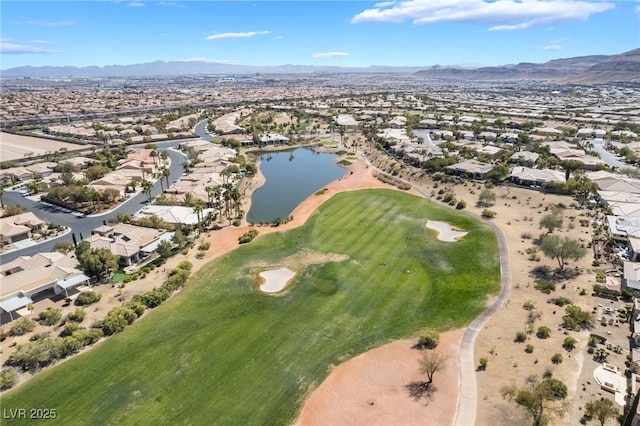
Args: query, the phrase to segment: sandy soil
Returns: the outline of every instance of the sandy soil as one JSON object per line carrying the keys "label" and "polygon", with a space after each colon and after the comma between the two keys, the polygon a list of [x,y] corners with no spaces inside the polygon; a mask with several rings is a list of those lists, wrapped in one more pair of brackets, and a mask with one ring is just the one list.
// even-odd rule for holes
{"label": "sandy soil", "polygon": [[453,229],[450,224],[445,222],[435,221],[427,221],[426,226],[428,228],[436,231],[437,237],[440,241],[450,242],[454,242],[468,233],[466,232]]}
{"label": "sandy soil", "polygon": [[336,367],[329,376],[312,394],[306,402],[295,425],[300,426],[359,425],[449,425],[453,423],[458,401],[459,369],[459,344],[464,330],[457,330],[440,334],[440,342],[436,350],[447,357],[444,369],[434,375],[435,392],[431,396],[418,399],[411,398],[406,387],[411,382],[422,381],[426,378],[419,370],[420,351],[410,348],[416,343],[416,339],[401,340],[390,343],[355,357]]}
{"label": "sandy soil", "polygon": [[83,148],[83,145],[68,143],[55,140],[51,140],[44,138],[16,135],[3,132],[0,132],[0,158],[4,161],[20,159],[24,158],[26,154],[31,154],[29,156],[34,156],[42,155],[48,152],[53,152],[57,151],[61,148],[65,148],[68,150],[75,150]]}
{"label": "sandy soil", "polygon": [[259,275],[264,281],[259,285],[260,291],[267,293],[275,293],[279,292],[284,289],[288,282],[295,276],[295,272],[287,268],[280,268],[280,269],[261,272]]}

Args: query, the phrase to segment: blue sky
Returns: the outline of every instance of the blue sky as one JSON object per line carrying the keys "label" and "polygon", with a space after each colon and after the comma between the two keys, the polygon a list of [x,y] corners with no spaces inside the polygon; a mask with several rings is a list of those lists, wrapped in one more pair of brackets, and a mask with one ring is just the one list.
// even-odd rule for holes
{"label": "blue sky", "polygon": [[280,65],[284,64],[366,66],[374,65],[417,66],[468,64],[499,65],[522,62],[545,62],[552,59],[595,54],[617,54],[640,47],[640,1],[538,0],[423,0],[379,2],[357,1],[57,1],[2,1],[0,5],[0,69],[29,65],[88,66],[121,65],[165,60],[202,60],[251,65]]}

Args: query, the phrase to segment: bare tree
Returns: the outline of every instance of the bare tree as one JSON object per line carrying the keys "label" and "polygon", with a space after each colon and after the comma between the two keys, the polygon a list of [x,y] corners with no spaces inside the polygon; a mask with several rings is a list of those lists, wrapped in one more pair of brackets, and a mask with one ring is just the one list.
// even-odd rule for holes
{"label": "bare tree", "polygon": [[418,399],[425,395],[428,396],[433,393],[436,388],[432,386],[434,374],[443,369],[447,358],[442,354],[436,351],[424,351],[419,361],[418,359],[420,372],[427,375],[427,381],[418,381],[410,383],[406,387],[409,391],[411,397]]}

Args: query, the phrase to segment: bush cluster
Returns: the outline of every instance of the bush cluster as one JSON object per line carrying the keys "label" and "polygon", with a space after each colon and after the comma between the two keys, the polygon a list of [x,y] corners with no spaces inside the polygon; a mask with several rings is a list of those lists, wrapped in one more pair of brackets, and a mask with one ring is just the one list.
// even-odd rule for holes
{"label": "bush cluster", "polygon": [[89,305],[98,302],[102,296],[100,294],[93,291],[83,291],[76,297],[75,304],[80,306]]}
{"label": "bush cluster", "polygon": [[243,244],[251,242],[258,234],[258,231],[255,229],[251,229],[238,238],[239,244]]}

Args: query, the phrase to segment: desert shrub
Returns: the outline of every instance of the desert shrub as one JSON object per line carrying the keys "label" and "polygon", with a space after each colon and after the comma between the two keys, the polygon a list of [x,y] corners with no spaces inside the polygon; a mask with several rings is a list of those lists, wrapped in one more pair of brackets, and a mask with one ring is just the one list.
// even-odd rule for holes
{"label": "desert shrub", "polygon": [[578,341],[574,338],[569,336],[570,337],[566,337],[563,342],[563,348],[564,348],[568,351],[570,351],[574,349],[577,342]]}
{"label": "desert shrub", "polygon": [[86,314],[84,308],[78,307],[80,308],[76,308],[74,312],[68,314],[67,319],[69,321],[80,323],[84,320]]}
{"label": "desert shrub", "polygon": [[498,213],[493,210],[487,209],[486,208],[482,210],[481,216],[485,218],[490,219],[495,218],[495,217],[497,214]]}
{"label": "desert shrub", "polygon": [[556,305],[562,307],[566,305],[570,305],[573,304],[571,300],[565,297],[560,297],[556,298],[550,298],[548,302]]}
{"label": "desert shrub", "polygon": [[123,307],[126,308],[130,309],[135,312],[138,318],[139,317],[143,314],[146,309],[146,306],[142,303],[131,300],[122,304]]}
{"label": "desert shrub", "polygon": [[[192,269],[193,265],[191,262],[185,260],[179,263],[176,269],[180,270],[184,270],[189,271]],[[175,272],[176,270],[172,271]]]}
{"label": "desert shrub", "polygon": [[94,328],[88,329],[80,328],[73,333],[72,336],[77,341],[83,346],[87,346],[95,343],[99,340],[104,336],[103,330],[99,328]]}
{"label": "desert shrub", "polygon": [[234,219],[232,223],[233,226],[238,227],[242,224],[242,223],[241,219]]}
{"label": "desert shrub", "polygon": [[578,331],[580,330],[584,330],[593,328],[595,321],[595,316],[590,312],[584,311],[577,306],[573,305],[569,305],[565,307],[566,314],[563,318],[563,324],[566,329]]}
{"label": "desert shrub", "polygon": [[160,288],[155,288],[150,291],[144,293],[138,296],[134,296],[133,301],[144,305],[149,308],[154,308],[158,306],[165,301],[170,297],[170,293],[168,290]]}
{"label": "desert shrub", "polygon": [[563,362],[563,357],[560,353],[556,353],[552,356],[551,360],[553,364],[559,364]]}
{"label": "desert shrub", "polygon": [[536,334],[537,337],[541,339],[545,339],[551,336],[551,330],[549,327],[545,326],[540,326],[537,331]]}
{"label": "desert shrub", "polygon": [[25,317],[21,317],[13,322],[11,326],[10,331],[11,335],[20,336],[32,331],[35,329],[36,325],[35,321],[34,321],[29,318]]}
{"label": "desert shrub", "polygon": [[64,337],[71,336],[73,333],[81,328],[78,322],[67,322],[64,326],[63,330],[60,333],[59,337]]}
{"label": "desert shrub", "polygon": [[47,332],[34,333],[31,337],[30,335],[29,341],[34,341],[43,339],[49,337],[51,333],[47,331]]}
{"label": "desert shrub", "polygon": [[488,360],[489,361],[487,357],[481,357],[479,360],[479,365],[480,369],[485,370],[488,364]]}
{"label": "desert shrub", "polygon": [[0,371],[0,390],[6,390],[11,388],[18,383],[18,374],[14,368],[5,368]]}
{"label": "desert shrub", "polygon": [[239,244],[243,244],[251,242],[258,234],[258,231],[254,229],[251,229],[238,238]]}
{"label": "desert shrub", "polygon": [[438,346],[440,337],[438,333],[434,331],[429,331],[425,334],[420,336],[417,343],[416,347],[420,349],[434,349]]}
{"label": "desert shrub", "polygon": [[467,204],[466,201],[462,200],[459,200],[456,205],[456,209],[459,210],[466,208]]}
{"label": "desert shrub", "polygon": [[210,247],[210,242],[203,242],[198,246],[198,250],[205,251],[209,249]]}
{"label": "desert shrub", "polygon": [[196,259],[203,259],[205,256],[205,252],[203,251],[198,251],[196,254]]}
{"label": "desert shrub", "polygon": [[551,292],[556,290],[556,284],[553,282],[549,280],[541,279],[537,279],[534,288],[540,291],[545,294],[550,294]]}
{"label": "desert shrub", "polygon": [[528,300],[523,303],[523,309],[528,311],[532,311],[535,307],[535,302],[531,300]]}
{"label": "desert shrub", "polygon": [[61,319],[62,315],[62,310],[59,308],[54,308],[50,307],[45,310],[39,313],[38,320],[42,325],[52,326],[57,323]]}
{"label": "desert shrub", "polygon": [[131,309],[120,306],[111,309],[102,321],[102,331],[108,336],[122,331],[125,327],[133,322],[137,317],[136,313]]}
{"label": "desert shrub", "polygon": [[526,341],[527,337],[526,333],[521,331],[516,333],[516,336],[514,340],[515,342],[522,343]]}
{"label": "desert shrub", "polygon": [[76,305],[81,306],[89,305],[98,302],[102,296],[100,294],[90,290],[91,291],[84,291],[79,294],[76,299],[75,302]]}
{"label": "desert shrub", "polygon": [[534,346],[530,344],[527,344],[525,348],[525,352],[528,353],[532,353],[534,350]]}

